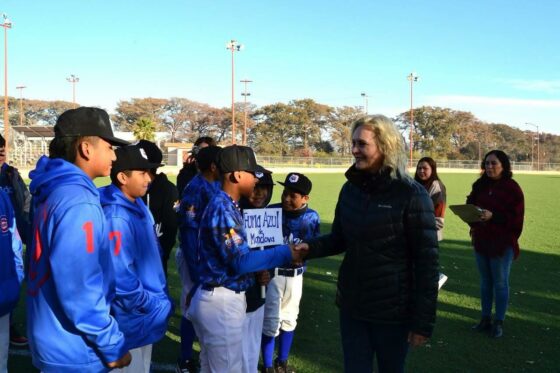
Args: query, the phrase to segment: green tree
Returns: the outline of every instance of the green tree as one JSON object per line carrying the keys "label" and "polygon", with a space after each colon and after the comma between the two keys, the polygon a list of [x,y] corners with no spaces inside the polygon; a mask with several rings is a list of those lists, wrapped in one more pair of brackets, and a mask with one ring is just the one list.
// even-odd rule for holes
{"label": "green tree", "polygon": [[116,114],[112,116],[112,118],[118,128],[122,130],[131,130],[140,118],[147,118],[154,122],[157,130],[162,124],[168,101],[167,99],[151,98],[133,98],[128,101],[119,101],[116,108]]}
{"label": "green tree", "polygon": [[132,130],[134,135],[136,139],[141,140],[145,140],[154,141],[155,138],[156,126],[152,119],[143,117],[138,119],[134,126]]}
{"label": "green tree", "polygon": [[329,127],[328,132],[336,149],[342,156],[351,154],[351,129],[354,122],[364,115],[362,110],[358,107],[353,107],[346,106],[342,107],[338,107],[331,111],[329,121],[328,119]]}

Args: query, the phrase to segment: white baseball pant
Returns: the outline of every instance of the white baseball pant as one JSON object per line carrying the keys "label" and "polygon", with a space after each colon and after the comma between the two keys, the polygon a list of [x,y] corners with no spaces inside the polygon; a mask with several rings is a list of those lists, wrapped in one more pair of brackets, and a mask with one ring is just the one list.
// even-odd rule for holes
{"label": "white baseball pant", "polygon": [[242,342],[243,352],[243,365],[242,373],[254,373],[258,371],[258,364],[260,352],[264,314],[264,306],[262,306],[252,312],[247,312],[243,327],[243,338]]}
{"label": "white baseball pant", "polygon": [[294,277],[279,275],[274,276],[267,287],[265,309],[264,313],[263,334],[273,337],[278,336],[280,329],[290,332],[296,328],[299,311],[299,306],[302,295],[303,283],[303,275],[301,274]]}
{"label": "white baseball pant", "polygon": [[198,289],[195,294],[187,311],[187,317],[192,322],[201,346],[200,360],[201,366],[201,373],[238,373],[242,371],[242,362],[243,352],[242,341],[244,337],[243,329],[246,313],[246,300],[244,292],[236,292],[223,287],[217,287],[211,290]]}
{"label": "white baseball pant", "polygon": [[129,351],[132,357],[132,360],[129,366],[123,368],[110,370],[111,372],[120,373],[150,373],[151,360],[152,354],[152,344],[132,349]]}

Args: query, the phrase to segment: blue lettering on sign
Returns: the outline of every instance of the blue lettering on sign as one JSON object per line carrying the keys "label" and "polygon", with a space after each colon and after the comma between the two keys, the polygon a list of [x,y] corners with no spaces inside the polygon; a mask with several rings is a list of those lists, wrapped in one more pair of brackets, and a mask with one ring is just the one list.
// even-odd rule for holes
{"label": "blue lettering on sign", "polygon": [[266,236],[262,230],[261,231],[260,229],[258,234],[251,233],[250,236],[250,240],[252,244],[264,245],[269,244],[274,244],[275,242],[275,238],[273,237]]}
{"label": "blue lettering on sign", "polygon": [[270,215],[266,213],[264,215],[264,227],[272,228],[277,227],[279,227],[279,212],[278,210],[275,214],[271,215]]}
{"label": "blue lettering on sign", "polygon": [[245,223],[245,225],[244,223],[246,229],[256,228],[260,228],[261,226],[261,216],[259,215],[245,215],[244,219]]}

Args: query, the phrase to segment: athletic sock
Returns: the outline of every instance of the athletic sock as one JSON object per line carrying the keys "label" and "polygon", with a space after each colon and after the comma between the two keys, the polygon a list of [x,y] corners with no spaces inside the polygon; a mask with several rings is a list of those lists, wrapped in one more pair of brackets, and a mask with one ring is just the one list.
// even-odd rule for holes
{"label": "athletic sock", "polygon": [[275,337],[268,336],[263,333],[261,343],[261,350],[264,368],[273,368],[273,359],[275,344]]}
{"label": "athletic sock", "polygon": [[282,330],[280,330],[279,341],[278,355],[278,359],[280,362],[284,362],[288,360],[288,358],[294,335],[294,331],[290,331],[290,332]]}
{"label": "athletic sock", "polygon": [[189,320],[182,316],[180,325],[181,333],[181,360],[185,361],[192,359],[193,351],[193,345],[196,334],[193,326],[190,320]]}

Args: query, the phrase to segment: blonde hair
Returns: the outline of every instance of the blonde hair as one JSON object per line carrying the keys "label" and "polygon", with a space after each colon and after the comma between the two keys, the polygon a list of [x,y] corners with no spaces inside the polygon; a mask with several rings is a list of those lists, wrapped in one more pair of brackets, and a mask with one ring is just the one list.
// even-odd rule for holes
{"label": "blonde hair", "polygon": [[402,137],[393,122],[388,118],[382,115],[373,115],[358,119],[352,126],[352,136],[359,127],[364,127],[372,131],[374,135],[373,137],[376,144],[383,156],[383,163],[379,171],[389,171],[390,177],[394,179],[410,177],[406,170],[406,166],[407,160]]}

